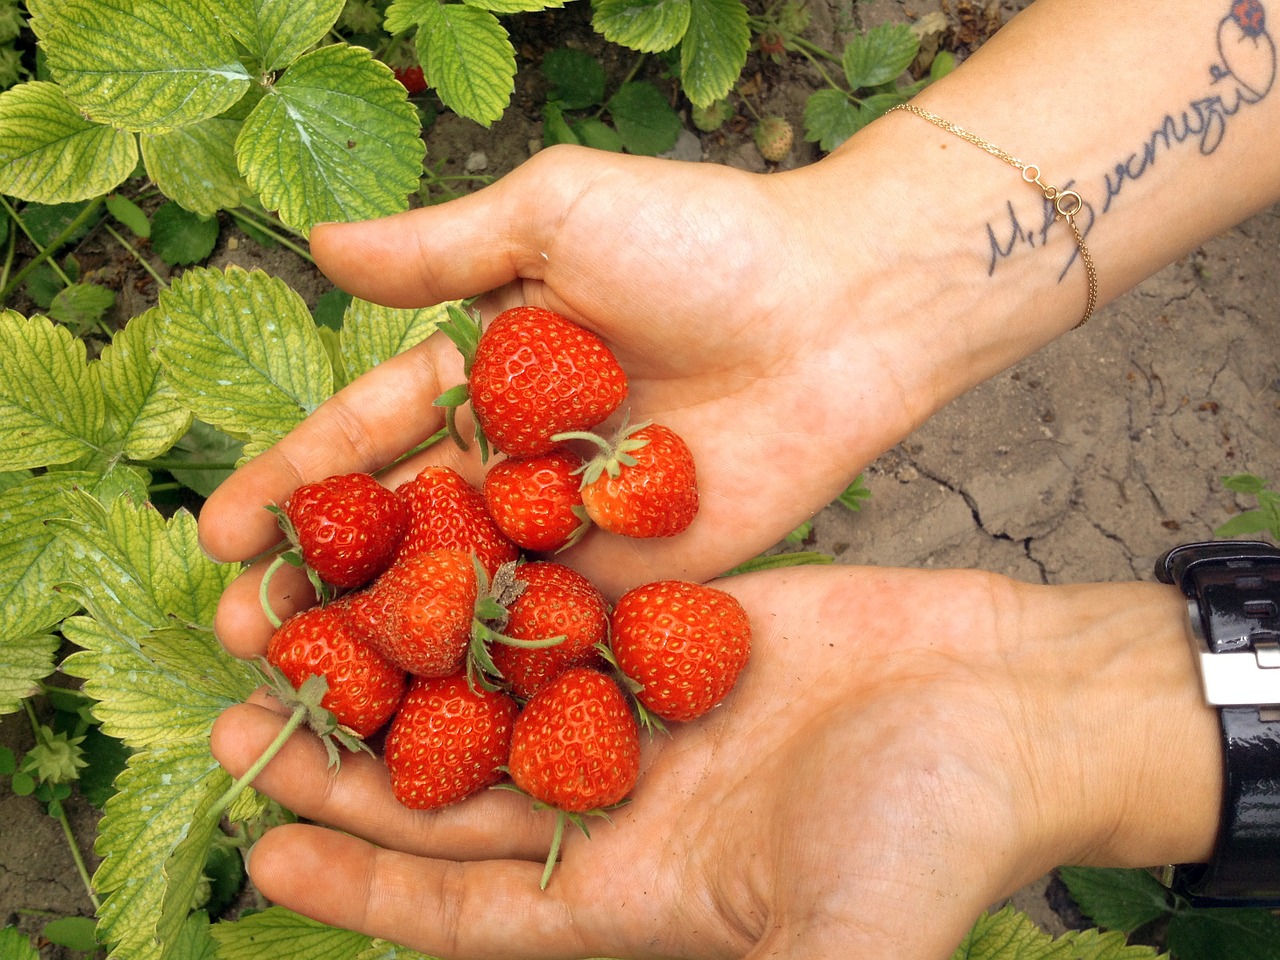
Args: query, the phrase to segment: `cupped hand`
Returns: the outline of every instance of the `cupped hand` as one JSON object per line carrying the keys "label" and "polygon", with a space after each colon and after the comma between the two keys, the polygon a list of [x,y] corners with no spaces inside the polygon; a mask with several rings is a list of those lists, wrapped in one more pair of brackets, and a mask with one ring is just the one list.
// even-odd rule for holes
{"label": "cupped hand", "polygon": [[[538,882],[551,837],[552,816],[514,793],[490,791],[437,812],[409,811],[392,798],[385,768],[373,757],[352,756],[331,776],[320,744],[298,733],[258,778],[255,785],[311,822],[272,829],[254,849],[248,869],[267,898],[301,913],[453,960],[587,956],[946,959],[981,910],[1059,862],[1147,863],[1200,854],[1212,843],[1217,797],[1200,761],[1217,751],[1213,720],[1198,702],[1193,669],[1180,639],[1182,611],[1175,591],[1147,585],[1069,589],[1022,586],[984,574],[817,567],[733,577],[719,583],[742,601],[756,627],[752,658],[730,698],[709,715],[644,744],[641,778],[630,803],[591,827],[590,840],[569,830],[560,862],[545,892]],[[244,771],[284,721],[260,703],[230,709],[214,728],[214,753],[234,775]],[[1176,798],[1171,812],[1159,808],[1164,796]]]}
{"label": "cupped hand", "polygon": [[[614,595],[642,580],[672,575],[705,580],[772,545],[838,495],[867,462],[907,434],[940,401],[929,386],[928,338],[918,328],[928,313],[911,308],[947,282],[921,266],[931,255],[919,240],[891,255],[883,249],[892,231],[857,181],[835,180],[824,164],[783,175],[761,176],[723,167],[557,148],[545,151],[497,183],[467,198],[377,221],[316,227],[311,246],[318,264],[338,285],[365,299],[395,306],[419,306],[481,294],[485,314],[520,302],[549,307],[597,332],[612,347],[630,376],[629,420],[655,419],[677,430],[691,446],[699,471],[701,510],[691,529],[672,539],[638,541],[594,531],[565,558]],[[242,560],[259,554],[280,537],[263,504],[282,503],[298,484],[341,472],[378,470],[434,433],[443,420],[431,401],[463,379],[456,349],[438,334],[339,392],[293,432],[222,485],[201,510],[201,543],[217,559]],[[244,651],[262,649],[261,624],[252,626],[253,588],[229,591],[220,634]],[[448,443],[438,445],[386,477],[394,486],[426,462],[447,462],[478,483],[482,466]],[[874,243],[862,222],[876,223]],[[889,256],[900,274],[883,269]]]}

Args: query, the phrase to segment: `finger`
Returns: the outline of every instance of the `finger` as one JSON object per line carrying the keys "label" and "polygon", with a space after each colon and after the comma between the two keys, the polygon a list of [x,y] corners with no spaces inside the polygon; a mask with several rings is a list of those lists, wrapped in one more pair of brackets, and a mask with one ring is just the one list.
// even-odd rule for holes
{"label": "finger", "polygon": [[[554,825],[547,813],[535,811],[529,799],[507,791],[484,791],[462,802],[433,811],[412,810],[394,799],[386,766],[377,758],[364,753],[345,753],[337,773],[329,768],[327,751],[316,737],[304,732],[294,735],[254,781],[254,786],[299,816],[355,834],[376,844],[419,855],[442,858],[523,859],[541,864],[549,849]],[[215,722],[211,737],[212,753],[234,778],[246,772],[280,732],[288,718],[264,704],[252,702],[227,709]]]}
{"label": "finger", "polygon": [[[262,581],[271,563],[269,558],[255,563],[229,584],[220,596],[214,619],[214,632],[225,650],[239,659],[249,659],[264,655],[275,628],[266,615],[260,593]],[[276,567],[268,584],[267,599],[274,614],[282,621],[317,602],[315,590],[304,570],[287,563]]]}
{"label": "finger", "polygon": [[297,824],[272,829],[253,847],[248,871],[256,887],[271,901],[322,922],[389,940],[433,956],[489,960],[532,960],[536,958],[602,955],[585,942],[578,929],[582,913],[600,914],[588,900],[570,905],[556,895],[554,884],[545,891],[539,889],[540,863],[496,860],[463,863],[425,859],[371,845],[359,839],[321,828]]}
{"label": "finger", "polygon": [[[443,412],[432,404],[441,393],[463,380],[460,355],[444,337],[434,337],[387,361],[332,396],[283,439],[231,475],[207,500],[200,513],[200,542],[206,553],[219,561],[243,560],[261,553],[280,538],[276,517],[261,507],[271,504],[282,505],[296,486],[337,474],[378,471],[431,436],[443,425]],[[460,462],[461,454],[453,444],[439,444],[438,456]]]}
{"label": "finger", "polygon": [[395,307],[413,307],[474,296],[520,279],[536,279],[543,275],[557,222],[591,174],[597,159],[586,151],[553,147],[542,152],[491,186],[446,204],[419,208],[379,220],[315,226],[309,246],[318,266],[336,285],[358,297]]}

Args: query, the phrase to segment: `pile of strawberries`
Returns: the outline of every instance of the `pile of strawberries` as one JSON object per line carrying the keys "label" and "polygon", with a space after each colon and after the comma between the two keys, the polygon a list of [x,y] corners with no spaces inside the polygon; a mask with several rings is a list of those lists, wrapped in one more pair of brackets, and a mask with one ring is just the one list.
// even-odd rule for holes
{"label": "pile of strawberries", "polygon": [[681,580],[662,580],[631,589],[612,607],[587,577],[547,557],[574,543],[594,526],[619,536],[672,537],[687,528],[699,508],[696,476],[689,448],[675,432],[655,422],[625,427],[610,441],[590,432],[619,410],[627,395],[627,376],[603,341],[549,310],[521,306],[498,315],[482,333],[477,319],[454,309],[445,331],[463,353],[466,382],[439,399],[457,442],[456,409],[470,402],[481,453],[502,452],[479,490],[450,467],[429,467],[393,491],[365,473],[337,476],[299,487],[277,514],[292,544],[284,559],[306,566],[324,602],[280,623],[266,653],[286,695],[323,679],[321,731],[348,745],[386,730],[383,753],[396,799],[414,809],[438,808],[495,785],[519,790],[558,814],[556,839],[541,883],[548,882],[564,824],[606,812],[626,799],[639,775],[640,727],[697,719],[724,699],[748,660],[752,629],[740,604],[724,591]]}

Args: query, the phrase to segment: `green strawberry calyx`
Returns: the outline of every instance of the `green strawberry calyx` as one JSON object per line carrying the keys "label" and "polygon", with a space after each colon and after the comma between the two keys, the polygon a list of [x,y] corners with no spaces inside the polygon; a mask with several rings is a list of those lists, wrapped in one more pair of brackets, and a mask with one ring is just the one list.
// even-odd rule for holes
{"label": "green strawberry calyx", "polygon": [[[437,329],[444,334],[454,343],[462,357],[464,376],[469,380],[482,332],[479,314],[464,309],[457,304],[451,303],[446,306],[446,320],[440,323]],[[468,381],[444,391],[432,404],[445,409],[446,431],[462,451],[469,451],[469,443],[462,435],[456,423],[457,409],[470,401],[470,390]],[[489,443],[477,421],[474,427],[474,438],[480,451],[482,463],[487,462],[490,454]]]}
{"label": "green strawberry calyx", "polygon": [[609,668],[611,673],[626,697],[639,727],[647,732],[651,738],[661,734],[670,735],[670,731],[661,717],[651,711],[642,701],[641,694],[645,686],[622,670],[610,645],[606,642],[600,642],[594,646]]}
{"label": "green strawberry calyx", "polygon": [[491,647],[496,643],[528,649],[541,649],[557,645],[567,638],[563,635],[534,640],[516,638],[503,633],[509,615],[508,608],[524,591],[527,585],[514,576],[520,561],[512,561],[502,565],[495,574],[491,583],[482,562],[473,553],[472,558],[478,586],[478,597],[475,605],[466,668],[468,684],[473,691],[478,686],[490,691],[505,690],[501,672],[492,658]]}
{"label": "green strawberry calyx", "polygon": [[644,421],[634,425],[624,424],[612,439],[606,439],[598,434],[588,431],[572,431],[554,435],[551,439],[557,442],[584,441],[593,445],[598,452],[573,473],[581,475],[583,488],[595,483],[604,474],[616,479],[625,467],[635,466],[638,462],[633,453],[649,444],[649,438],[637,438],[635,434],[652,425],[652,421]]}

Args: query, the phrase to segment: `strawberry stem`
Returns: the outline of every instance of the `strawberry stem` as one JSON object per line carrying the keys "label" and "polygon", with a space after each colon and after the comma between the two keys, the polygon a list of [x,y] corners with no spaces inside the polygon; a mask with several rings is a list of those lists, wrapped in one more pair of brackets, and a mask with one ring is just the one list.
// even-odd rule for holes
{"label": "strawberry stem", "polygon": [[265,572],[260,583],[259,592],[259,598],[262,609],[266,617],[276,630],[282,626],[282,621],[272,608],[269,596],[269,586],[272,578],[277,569],[289,561],[285,559],[285,554],[280,554],[275,557]]}
{"label": "strawberry stem", "polygon": [[564,811],[556,809],[555,813],[556,819],[551,847],[539,883],[540,889],[545,890],[548,884],[558,858],[563,839],[565,826],[568,816]]}
{"label": "strawberry stem", "polygon": [[307,715],[307,706],[300,705],[295,708],[279,734],[259,757],[241,777],[237,778],[211,809],[210,815],[215,821],[220,819],[225,810],[262,771],[277,754],[287,741],[303,722]]}

